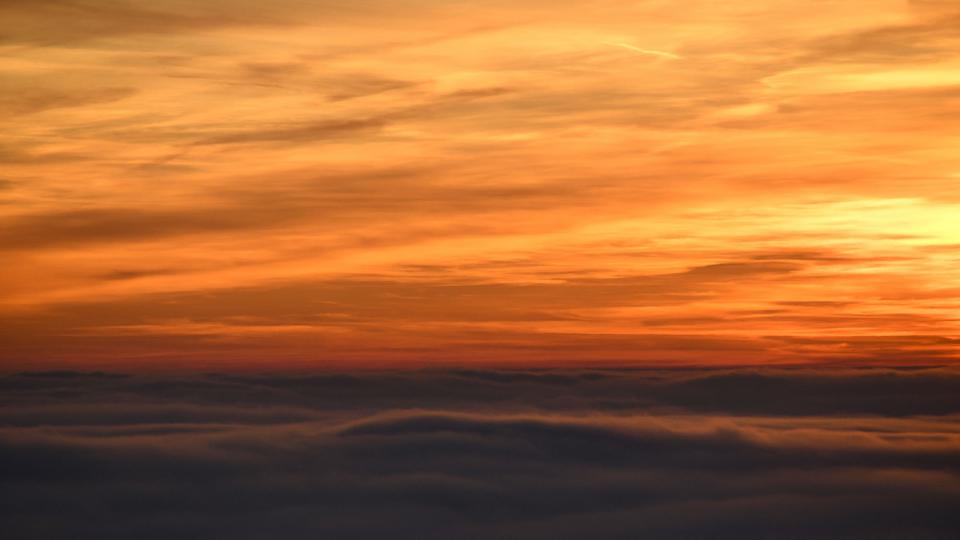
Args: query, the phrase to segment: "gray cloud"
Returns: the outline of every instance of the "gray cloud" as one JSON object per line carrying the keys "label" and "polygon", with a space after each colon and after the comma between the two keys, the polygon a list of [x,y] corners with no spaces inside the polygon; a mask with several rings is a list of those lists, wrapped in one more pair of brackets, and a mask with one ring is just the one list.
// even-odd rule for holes
{"label": "gray cloud", "polygon": [[[179,33],[239,24],[260,24],[282,20],[281,11],[258,9],[257,3],[244,0],[216,1],[200,4],[170,0],[155,2],[143,0],[8,0],[0,4],[0,13],[9,23],[0,34],[0,42],[55,45],[127,35]],[[297,2],[285,2],[290,9],[297,8]]]}
{"label": "gray cloud", "polygon": [[[163,417],[169,406],[194,407],[194,420],[208,422],[221,418],[224,405],[237,407],[236,414],[269,412],[261,407],[323,414],[334,411],[352,414],[415,408],[464,411],[552,411],[585,412],[685,410],[700,413],[798,417],[810,415],[906,417],[920,415],[952,415],[960,413],[960,372],[950,368],[926,367],[893,369],[811,368],[702,369],[436,370],[388,372],[340,372],[305,374],[213,374],[206,376],[119,376],[110,373],[58,372],[29,372],[0,378],[6,403],[19,406],[0,412],[0,422],[20,425],[43,418],[56,423],[75,424],[73,413],[128,418],[130,423],[138,423],[136,411],[160,410],[151,416],[168,423],[183,420]],[[110,405],[126,401],[129,406],[118,409]]]}
{"label": "gray cloud", "polygon": [[913,62],[946,58],[950,58],[960,36],[960,13],[955,13],[909,24],[888,26],[823,38],[817,41],[806,61],[859,62]]}
{"label": "gray cloud", "polygon": [[210,211],[199,209],[176,211],[143,211],[121,208],[67,211],[20,216],[8,219],[4,230],[0,235],[0,249],[35,249],[49,247],[65,247],[96,243],[128,241],[248,228],[266,225],[281,220],[280,216],[271,216]]}
{"label": "gray cloud", "polygon": [[312,142],[358,135],[375,133],[387,125],[386,119],[358,119],[356,120],[324,121],[272,128],[266,127],[251,131],[222,134],[198,142],[197,144],[233,144],[267,142],[278,142],[291,143]]}
{"label": "gray cloud", "polygon": [[108,39],[120,36],[181,34],[235,26],[296,25],[308,20],[364,22],[375,26],[382,16],[404,17],[412,12],[421,13],[441,5],[433,0],[407,0],[400,2],[387,2],[363,0],[347,4],[332,0],[279,0],[268,7],[256,0],[211,0],[200,3],[184,0],[4,0],[0,5],[0,14],[8,23],[0,34],[0,42],[37,45],[63,45]]}
{"label": "gray cloud", "polygon": [[77,107],[115,102],[136,95],[137,89],[126,87],[105,86],[90,88],[82,84],[47,81],[38,81],[17,77],[10,77],[0,85],[0,114],[7,116],[24,115],[62,108]]}
{"label": "gray cloud", "polygon": [[[867,417],[844,414],[846,399],[887,397],[886,403],[904,413],[915,412],[900,384],[937,394],[937,380],[956,385],[956,372],[930,369],[826,372],[771,370],[736,372],[633,370],[413,372],[120,378],[71,372],[19,374],[3,379],[6,405],[0,415],[0,519],[11,538],[162,538],[203,535],[212,538],[415,538],[617,539],[636,538],[953,538],[959,464],[957,417]],[[765,418],[659,413],[647,406],[611,411],[604,405],[618,390],[638,403],[654,389],[669,387],[712,401],[711,407],[736,412],[746,400],[774,404]],[[826,406],[827,416],[777,417],[778,402],[799,412],[817,402]],[[565,399],[591,387],[592,400]],[[959,411],[954,387],[951,412]]]}

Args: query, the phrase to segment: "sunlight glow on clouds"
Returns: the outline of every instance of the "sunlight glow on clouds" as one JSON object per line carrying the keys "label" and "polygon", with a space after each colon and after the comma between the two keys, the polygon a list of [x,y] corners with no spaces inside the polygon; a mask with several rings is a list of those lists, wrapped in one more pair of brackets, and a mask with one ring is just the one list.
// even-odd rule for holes
{"label": "sunlight glow on clouds", "polygon": [[955,2],[890,0],[691,2],[645,1],[315,2],[88,0],[15,0],[0,4],[0,112],[6,123],[0,135],[0,323],[4,367],[129,363],[144,368],[191,360],[203,365],[277,363],[282,365],[605,362],[613,363],[948,362],[957,359],[960,225],[958,133],[960,113],[960,10]]}

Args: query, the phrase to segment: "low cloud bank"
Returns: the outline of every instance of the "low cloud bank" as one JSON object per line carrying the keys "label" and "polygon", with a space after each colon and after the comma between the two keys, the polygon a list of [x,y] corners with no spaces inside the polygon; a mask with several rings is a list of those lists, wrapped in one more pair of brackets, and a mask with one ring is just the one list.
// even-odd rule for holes
{"label": "low cloud bank", "polygon": [[122,376],[103,373],[26,373],[0,378],[0,520],[8,538],[343,538],[667,539],[680,538],[956,538],[956,502],[960,496],[960,420],[956,372],[942,367],[917,370],[855,370],[828,373],[815,370],[650,371],[449,371],[291,375]]}

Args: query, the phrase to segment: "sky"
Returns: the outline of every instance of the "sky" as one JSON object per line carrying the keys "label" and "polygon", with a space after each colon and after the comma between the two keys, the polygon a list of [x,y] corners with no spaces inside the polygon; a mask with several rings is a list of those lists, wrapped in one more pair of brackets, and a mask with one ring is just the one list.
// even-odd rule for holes
{"label": "sky", "polygon": [[214,370],[459,366],[945,365],[960,359],[960,153],[960,6],[954,0],[635,0],[511,1],[333,0],[2,0],[0,15],[0,369]]}
{"label": "sky", "polygon": [[163,539],[502,540],[763,540],[956,540],[960,479],[960,64],[960,1],[951,0],[0,0],[0,529],[9,540]]}

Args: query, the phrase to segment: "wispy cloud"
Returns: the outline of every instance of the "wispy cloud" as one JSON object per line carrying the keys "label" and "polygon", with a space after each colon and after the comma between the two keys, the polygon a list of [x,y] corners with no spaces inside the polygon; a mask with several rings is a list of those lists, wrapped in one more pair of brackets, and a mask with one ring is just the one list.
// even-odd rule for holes
{"label": "wispy cloud", "polygon": [[954,246],[960,243],[955,138],[960,101],[952,85],[957,41],[956,9],[949,1],[843,0],[812,10],[804,2],[687,2],[681,11],[671,2],[483,2],[453,7],[441,2],[315,2],[207,1],[5,1],[0,111],[12,119],[0,135],[0,243],[5,265],[0,290],[5,362],[200,356],[212,363],[233,357],[396,362],[536,361],[683,362],[905,362],[920,358],[951,358],[960,292]]}
{"label": "wispy cloud", "polygon": [[641,48],[627,43],[615,42],[607,42],[608,45],[619,47],[642,54],[677,60],[682,58],[681,56],[671,53],[663,51]]}

